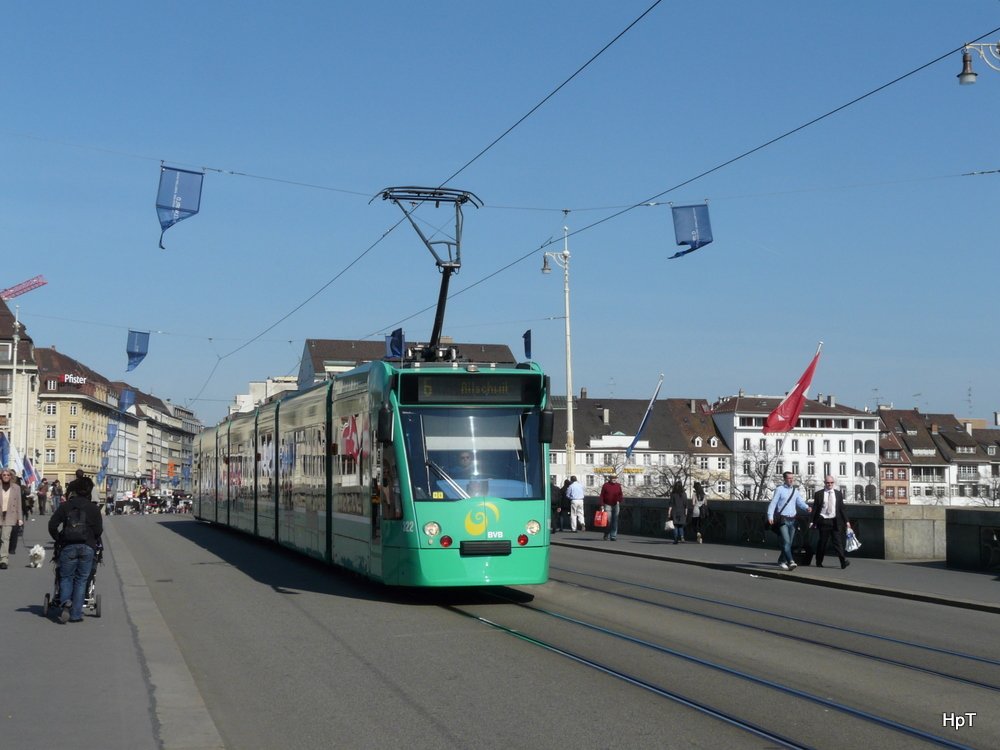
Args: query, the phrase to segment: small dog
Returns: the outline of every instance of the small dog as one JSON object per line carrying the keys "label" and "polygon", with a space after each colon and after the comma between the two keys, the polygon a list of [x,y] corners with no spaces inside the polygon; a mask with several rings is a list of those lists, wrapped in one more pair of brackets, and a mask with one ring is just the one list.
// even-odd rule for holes
{"label": "small dog", "polygon": [[46,556],[46,552],[43,546],[39,544],[35,544],[30,550],[29,555],[29,567],[36,568],[42,567]]}

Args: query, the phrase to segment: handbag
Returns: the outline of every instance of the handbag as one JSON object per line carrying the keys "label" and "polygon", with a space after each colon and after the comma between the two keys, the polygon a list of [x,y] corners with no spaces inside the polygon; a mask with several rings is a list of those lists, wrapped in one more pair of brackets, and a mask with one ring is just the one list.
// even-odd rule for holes
{"label": "handbag", "polygon": [[665,523],[664,528],[665,531],[672,531],[676,528],[673,520],[668,518]]}
{"label": "handbag", "polygon": [[609,521],[608,518],[608,512],[602,509],[598,509],[595,513],[594,518],[594,526],[600,528],[607,527]]}
{"label": "handbag", "polygon": [[782,513],[789,503],[794,497],[794,489],[793,491],[786,500],[780,510],[776,509],[772,517],[769,529],[771,531],[780,537],[780,529],[783,522],[783,518]]}

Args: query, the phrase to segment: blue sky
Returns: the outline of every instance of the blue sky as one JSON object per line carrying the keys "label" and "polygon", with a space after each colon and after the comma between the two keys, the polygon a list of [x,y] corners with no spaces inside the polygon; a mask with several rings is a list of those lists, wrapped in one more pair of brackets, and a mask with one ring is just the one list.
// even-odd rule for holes
{"label": "blue sky", "polygon": [[[779,395],[792,386],[822,339],[826,344],[812,388],[860,409],[878,402],[986,418],[1000,408],[1000,358],[995,335],[999,175],[963,176],[997,168],[1000,75],[976,60],[977,85],[959,87],[960,52],[850,107],[683,188],[660,194],[1000,27],[998,0],[898,0],[826,2],[664,1],[527,119],[448,184],[477,194],[487,205],[466,211],[462,271],[452,281],[453,297],[443,332],[460,340],[507,343],[518,354],[524,329],[533,330],[533,353],[565,393],[562,278],[541,275],[541,245],[570,227],[573,381],[595,397],[648,398],[663,371],[663,396],[714,398],[739,391]],[[49,285],[13,300],[37,346],[54,346],[112,379],[125,378],[127,328],[152,331],[149,356],[127,379],[141,389],[193,407],[207,424],[252,380],[296,372],[304,339],[376,337],[401,324],[410,340],[428,338],[434,312],[413,315],[436,301],[440,275],[412,228],[401,225],[365,253],[402,216],[395,206],[369,197],[390,185],[439,185],[536,105],[651,5],[651,0],[613,2],[377,3],[106,2],[86,5],[60,1],[6,7],[2,89],[0,224],[4,287],[43,273]],[[207,168],[200,214],[167,231],[162,251],[154,206],[160,161],[184,168]],[[715,243],[677,261],[668,205],[709,199]],[[444,208],[419,212],[425,228],[449,232],[451,217]],[[314,298],[254,343],[239,348],[315,294]],[[661,203],[600,221],[656,195]]]}

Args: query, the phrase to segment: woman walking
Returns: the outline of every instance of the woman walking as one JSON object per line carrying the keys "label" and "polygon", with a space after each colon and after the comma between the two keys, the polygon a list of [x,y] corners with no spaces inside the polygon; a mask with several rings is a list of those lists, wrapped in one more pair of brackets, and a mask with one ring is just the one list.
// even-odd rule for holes
{"label": "woman walking", "polygon": [[685,527],[690,510],[691,501],[688,498],[681,482],[678,479],[673,486],[670,497],[670,507],[669,511],[670,517],[674,524],[674,545],[685,541],[684,527]]}
{"label": "woman walking", "polygon": [[703,542],[702,528],[707,519],[708,513],[708,504],[705,495],[704,489],[700,482],[695,482],[693,486],[695,498],[691,512],[691,524],[695,532],[695,539],[699,544]]}

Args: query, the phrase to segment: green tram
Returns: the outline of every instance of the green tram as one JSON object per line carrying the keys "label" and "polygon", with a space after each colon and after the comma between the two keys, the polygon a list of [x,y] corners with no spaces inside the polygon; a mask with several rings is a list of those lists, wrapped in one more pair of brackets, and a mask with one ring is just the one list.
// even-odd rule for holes
{"label": "green tram", "polygon": [[548,576],[550,511],[548,453],[553,423],[548,379],[534,362],[504,367],[485,364],[375,361],[335,376],[332,380],[233,417],[201,433],[196,442],[194,511],[196,518],[251,534],[387,584],[402,586],[470,586],[544,583]]}

